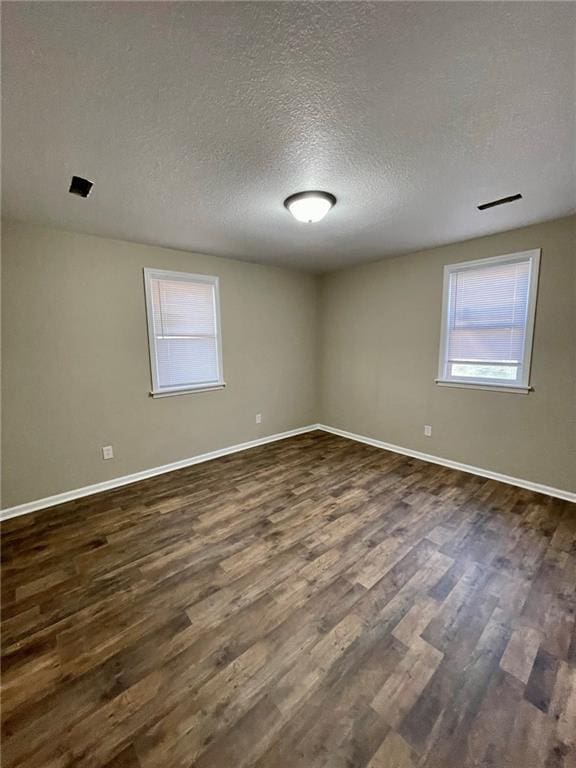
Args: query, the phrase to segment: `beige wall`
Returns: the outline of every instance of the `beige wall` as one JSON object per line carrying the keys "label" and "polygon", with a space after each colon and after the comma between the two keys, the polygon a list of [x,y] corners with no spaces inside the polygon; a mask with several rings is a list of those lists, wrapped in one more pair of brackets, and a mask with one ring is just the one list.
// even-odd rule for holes
{"label": "beige wall", "polygon": [[[321,407],[320,422],[400,446],[569,491],[576,491],[576,217],[572,217],[333,273],[322,278],[320,290]],[[542,253],[531,381],[535,391],[527,395],[439,387],[433,383],[437,373],[441,314],[443,265],[541,247]],[[422,434],[425,423],[434,427],[431,439]]]}
{"label": "beige wall", "polygon": [[[376,439],[566,490],[576,491],[576,221],[574,217],[333,273],[319,279],[297,272],[14,223],[4,224],[2,261],[3,363],[2,383],[3,507],[8,507],[318,421]],[[533,393],[521,395],[437,387],[433,381],[437,373],[443,264],[542,247],[542,257],[532,371]],[[225,390],[151,400],[142,268],[146,266],[219,275],[221,292]],[[117,458],[105,463],[100,456],[100,446],[112,444]],[[423,437],[424,423],[433,425],[433,437]],[[263,413],[263,425],[255,425],[255,413]]]}
{"label": "beige wall", "polygon": [[[3,507],[8,507],[271,434],[307,425],[316,420],[316,341],[317,279],[297,272],[14,223],[3,224]],[[142,267],[151,267],[218,275],[220,280],[225,390],[157,399],[149,398],[150,380]],[[100,446],[113,444],[116,459],[103,462]],[[263,414],[263,424],[255,425],[255,413]]]}

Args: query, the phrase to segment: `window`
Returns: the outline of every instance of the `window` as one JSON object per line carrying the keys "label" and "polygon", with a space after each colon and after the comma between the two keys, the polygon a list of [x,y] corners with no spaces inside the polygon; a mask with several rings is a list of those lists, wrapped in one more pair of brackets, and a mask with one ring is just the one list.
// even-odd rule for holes
{"label": "window", "polygon": [[153,397],[223,387],[219,306],[218,277],[144,269]]}
{"label": "window", "polygon": [[528,392],[531,354],[540,253],[540,249],[504,256],[445,266],[441,342],[438,383],[443,385],[497,388],[520,392]]}

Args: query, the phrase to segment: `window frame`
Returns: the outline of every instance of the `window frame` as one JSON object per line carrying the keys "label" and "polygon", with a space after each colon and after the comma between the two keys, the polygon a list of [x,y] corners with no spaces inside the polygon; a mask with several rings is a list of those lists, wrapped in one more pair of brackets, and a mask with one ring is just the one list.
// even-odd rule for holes
{"label": "window frame", "polygon": [[[223,375],[222,342],[219,285],[219,277],[207,275],[150,268],[144,268],[144,280],[148,338],[148,343],[152,389],[149,394],[154,398],[159,398],[222,389],[226,386]],[[151,284],[152,279],[161,279],[193,283],[207,283],[212,285],[214,289],[214,311],[216,327],[217,362],[218,368],[218,381],[167,387],[159,386],[156,344],[156,336],[154,331],[152,289]]]}
{"label": "window frame", "polygon": [[[444,266],[443,277],[441,335],[438,363],[438,377],[434,380],[440,386],[508,392],[526,394],[532,390],[530,380],[533,344],[539,276],[541,248],[457,263]],[[529,260],[530,266],[528,298],[525,333],[524,352],[521,368],[522,377],[520,381],[511,382],[504,379],[491,379],[476,377],[460,377],[448,375],[448,362],[446,358],[448,343],[448,319],[450,300],[450,278],[453,273],[486,266],[516,263]]]}

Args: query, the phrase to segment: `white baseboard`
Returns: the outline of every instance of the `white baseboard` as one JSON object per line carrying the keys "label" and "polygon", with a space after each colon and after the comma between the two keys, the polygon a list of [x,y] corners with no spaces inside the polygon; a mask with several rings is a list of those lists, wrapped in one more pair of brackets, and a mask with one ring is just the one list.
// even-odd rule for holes
{"label": "white baseboard", "polygon": [[447,459],[431,455],[325,425],[313,424],[303,427],[276,434],[202,454],[186,459],[127,475],[4,509],[0,511],[0,521],[34,512],[70,501],[127,485],[162,474],[238,452],[312,431],[319,430],[389,451],[512,485],[561,499],[576,503],[576,493],[540,484]]}
{"label": "white baseboard", "polygon": [[458,470],[547,495],[576,503],[576,493],[563,490],[519,478],[513,477],[481,468],[406,448],[325,425],[319,424],[315,428],[323,431],[372,446],[450,468]]}
{"label": "white baseboard", "polygon": [[316,424],[303,427],[268,436],[199,455],[186,459],[87,486],[0,510],[0,521],[34,512],[70,501],[127,485],[162,474],[238,452],[295,436],[318,429]]}

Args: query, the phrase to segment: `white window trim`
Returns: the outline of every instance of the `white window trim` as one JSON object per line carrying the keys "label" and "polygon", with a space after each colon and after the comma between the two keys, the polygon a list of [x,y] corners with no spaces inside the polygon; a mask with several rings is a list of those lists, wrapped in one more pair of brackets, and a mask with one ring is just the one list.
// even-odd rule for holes
{"label": "white window trim", "polygon": [[[219,278],[215,276],[154,269],[144,267],[144,278],[150,364],[152,387],[150,394],[153,398],[158,398],[223,389],[226,385],[223,378],[222,344],[219,287]],[[155,339],[153,323],[153,308],[151,286],[151,279],[178,280],[184,282],[202,282],[214,285],[216,327],[217,331],[218,369],[219,376],[217,381],[191,385],[171,387],[159,387]]]}
{"label": "white window trim", "polygon": [[[522,394],[526,394],[534,389],[530,385],[530,375],[539,273],[541,249],[525,251],[507,254],[500,256],[453,264],[444,266],[442,302],[442,317],[438,372],[438,377],[435,381],[438,386],[497,391]],[[528,300],[524,354],[522,365],[522,381],[511,383],[504,380],[499,381],[468,377],[464,379],[456,377],[447,377],[445,357],[446,352],[450,277],[452,273],[468,269],[497,264],[513,263],[526,260],[530,260],[530,282]]]}

